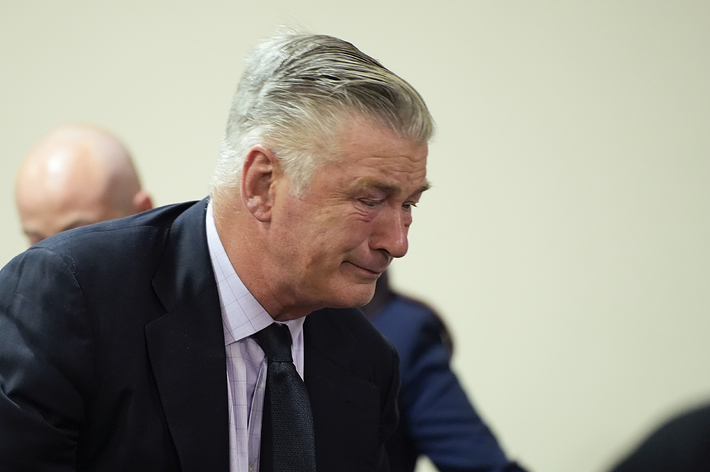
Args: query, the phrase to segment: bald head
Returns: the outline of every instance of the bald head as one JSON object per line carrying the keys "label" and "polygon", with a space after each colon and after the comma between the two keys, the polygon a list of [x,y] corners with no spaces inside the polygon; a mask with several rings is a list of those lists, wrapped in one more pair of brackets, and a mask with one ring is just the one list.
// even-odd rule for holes
{"label": "bald head", "polygon": [[76,227],[129,215],[152,208],[150,196],[141,189],[140,182],[129,153],[118,139],[103,129],[88,125],[65,125],[53,130],[36,144],[22,162],[15,183],[15,199],[23,230],[32,244],[59,232]]}

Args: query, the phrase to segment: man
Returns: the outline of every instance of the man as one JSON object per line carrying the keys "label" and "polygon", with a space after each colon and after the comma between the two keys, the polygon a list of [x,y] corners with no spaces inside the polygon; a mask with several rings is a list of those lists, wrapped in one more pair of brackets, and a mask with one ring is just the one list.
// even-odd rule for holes
{"label": "man", "polygon": [[509,461],[492,432],[477,413],[451,368],[450,362],[453,346],[448,330],[436,312],[426,304],[400,294],[391,289],[386,271],[378,280],[374,297],[362,310],[375,327],[392,342],[399,354],[401,383],[399,401],[400,423],[386,445],[392,472],[413,472],[419,456],[427,456],[439,471],[520,472],[524,470],[517,463]]}
{"label": "man", "polygon": [[38,142],[25,157],[17,174],[15,186],[15,199],[23,231],[31,245],[61,231],[101,221],[130,215],[153,208],[150,195],[142,189],[130,153],[118,139],[106,130],[91,125],[77,124],[67,124],[55,128]]}
{"label": "man", "polygon": [[[250,56],[232,104],[227,130],[214,179],[211,199],[169,206],[121,219],[63,232],[33,246],[0,271],[0,462],[5,470],[57,470],[266,471],[260,458],[273,458],[282,446],[301,441],[301,434],[275,438],[270,392],[272,364],[295,368],[304,379],[310,404],[299,410],[313,432],[315,464],[320,472],[389,470],[384,445],[397,423],[398,362],[396,352],[354,306],[364,305],[373,296],[376,281],[394,258],[405,255],[412,208],[426,189],[426,155],[433,122],[421,97],[411,86],[350,44],[328,36],[284,34],[259,45]],[[293,362],[264,355],[261,333],[271,332],[275,322],[286,324]],[[279,459],[288,462],[313,453],[305,449]],[[274,466],[272,470],[307,470]]]}

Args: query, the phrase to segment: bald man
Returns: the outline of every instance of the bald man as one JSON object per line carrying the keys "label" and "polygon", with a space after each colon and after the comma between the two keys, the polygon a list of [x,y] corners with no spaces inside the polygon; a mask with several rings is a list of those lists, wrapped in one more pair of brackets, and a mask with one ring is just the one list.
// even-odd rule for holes
{"label": "bald man", "polygon": [[34,146],[21,164],[15,183],[15,199],[20,218],[22,229],[30,244],[34,244],[52,235],[65,230],[98,222],[130,215],[153,208],[149,193],[141,189],[140,182],[129,152],[117,138],[105,130],[91,125],[70,124],[61,126],[51,131]]}

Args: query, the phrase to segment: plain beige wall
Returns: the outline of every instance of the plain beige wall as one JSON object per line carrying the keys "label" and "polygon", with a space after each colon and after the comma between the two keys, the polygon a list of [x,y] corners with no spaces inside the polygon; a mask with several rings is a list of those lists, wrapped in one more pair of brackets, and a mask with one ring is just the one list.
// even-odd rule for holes
{"label": "plain beige wall", "polygon": [[666,414],[710,396],[710,54],[710,2],[690,0],[553,2],[403,1],[263,0],[256,2],[95,1],[2,1],[0,23],[0,218],[6,223],[0,235],[0,265],[25,248],[12,201],[13,177],[23,155],[44,132],[62,122],[79,120],[103,125],[119,134],[134,152],[144,183],[160,205],[204,196],[245,51],[283,24],[335,35],[351,41],[411,82],[425,97],[439,125],[430,153],[429,175],[434,186],[416,210],[409,256],[393,265],[395,285],[434,304],[448,321],[457,344],[454,366],[475,402],[510,454],[537,472],[600,472]]}

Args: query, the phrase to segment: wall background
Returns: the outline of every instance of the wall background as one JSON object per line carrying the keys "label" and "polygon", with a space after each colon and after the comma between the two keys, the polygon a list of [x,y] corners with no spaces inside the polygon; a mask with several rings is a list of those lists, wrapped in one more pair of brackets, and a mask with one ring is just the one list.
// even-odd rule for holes
{"label": "wall background", "polygon": [[22,157],[49,128],[66,121],[87,121],[113,129],[133,151],[145,185],[160,205],[204,196],[246,50],[284,24],[347,38],[412,83],[426,99],[438,123],[438,134],[430,150],[429,176],[434,186],[416,210],[409,256],[393,265],[394,285],[435,305],[446,319],[457,343],[454,366],[475,402],[510,454],[537,472],[600,472],[665,416],[710,397],[710,244],[710,3],[698,0],[493,2],[444,0],[433,2],[383,1],[335,2],[331,0],[179,1],[0,0],[0,220],[0,266],[25,247],[12,201],[13,178]]}

